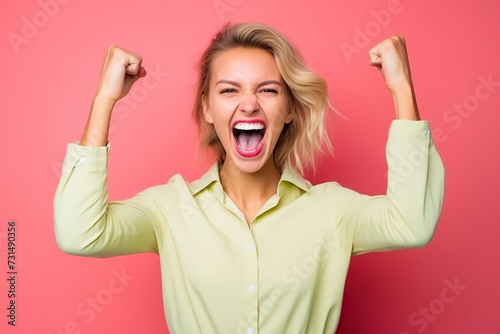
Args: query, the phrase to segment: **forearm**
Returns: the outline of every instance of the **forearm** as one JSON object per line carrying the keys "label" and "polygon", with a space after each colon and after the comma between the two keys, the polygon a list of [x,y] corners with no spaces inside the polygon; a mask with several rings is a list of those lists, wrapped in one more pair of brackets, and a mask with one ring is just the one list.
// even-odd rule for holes
{"label": "forearm", "polygon": [[410,82],[395,88],[391,91],[394,103],[396,119],[407,120],[420,120],[420,117],[416,100],[415,93],[413,88],[413,84]]}
{"label": "forearm", "polygon": [[370,59],[369,64],[378,68],[383,76],[387,87],[391,92],[393,97],[396,115],[396,119],[407,120],[420,120],[411,74],[407,52],[405,39],[401,36],[392,36],[373,47],[369,52]]}
{"label": "forearm", "polygon": [[114,101],[96,96],[93,101],[88,120],[84,131],[80,141],[80,145],[85,146],[106,146],[108,142],[108,137],[111,115],[114,105]]}
{"label": "forearm", "polygon": [[132,85],[140,78],[146,76],[146,71],[141,66],[142,58],[138,55],[126,50],[113,46],[109,46],[106,50],[104,62],[99,81],[96,94],[92,104],[91,111],[83,134],[80,143],[83,146],[106,146],[108,141],[108,136],[111,114],[115,103],[120,99],[127,95]]}

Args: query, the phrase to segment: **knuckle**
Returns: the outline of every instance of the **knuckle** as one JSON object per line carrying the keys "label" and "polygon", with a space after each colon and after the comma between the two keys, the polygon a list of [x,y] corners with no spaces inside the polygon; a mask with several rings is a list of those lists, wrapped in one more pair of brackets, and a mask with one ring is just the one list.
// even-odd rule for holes
{"label": "knuckle", "polygon": [[391,39],[392,40],[394,44],[405,44],[405,40],[404,36],[400,35],[394,35],[396,36],[392,36]]}
{"label": "knuckle", "polygon": [[114,51],[117,47],[113,45],[111,45],[107,47],[105,51],[106,54],[109,54],[114,52]]}
{"label": "knuckle", "polygon": [[106,53],[109,57],[113,58],[120,57],[125,54],[126,54],[125,50],[117,46],[113,45],[111,45],[106,49]]}

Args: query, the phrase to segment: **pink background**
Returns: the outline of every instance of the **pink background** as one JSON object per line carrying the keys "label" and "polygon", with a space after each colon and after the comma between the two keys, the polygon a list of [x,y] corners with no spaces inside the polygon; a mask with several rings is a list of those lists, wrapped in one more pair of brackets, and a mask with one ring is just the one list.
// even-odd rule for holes
{"label": "pink background", "polygon": [[[334,179],[343,185],[368,194],[384,193],[386,179],[384,151],[388,127],[393,117],[392,100],[377,70],[367,65],[369,48],[389,35],[400,34],[406,37],[421,116],[431,122],[436,143],[447,169],[447,191],[442,216],[435,237],[426,249],[370,254],[353,258],[346,286],[344,306],[338,333],[375,334],[499,333],[500,267],[498,193],[500,164],[498,126],[500,122],[499,5],[498,1],[413,1],[409,0],[345,1],[292,1],[246,0],[168,1],[161,0],[123,1],[0,1],[1,86],[0,91],[1,114],[0,287],[0,332],[31,333],[167,333],[163,312],[158,258],[153,253],[107,259],[80,258],[64,254],[55,246],[52,201],[67,143],[80,138],[95,89],[106,45],[116,44],[141,54],[150,72],[149,82],[139,82],[128,98],[116,107],[110,139],[112,147],[109,169],[110,199],[126,199],[143,189],[166,181],[178,171],[191,181],[200,176],[209,163],[196,155],[196,132],[190,117],[195,81],[194,65],[211,37],[224,22],[255,21],[271,24],[289,36],[302,52],[312,68],[327,79],[332,103],[347,119],[330,116],[335,157],[325,157],[317,174],[309,176],[314,183]],[[17,222],[17,327],[7,326],[7,222],[13,220]],[[461,287],[454,292],[446,287],[451,283]],[[116,280],[116,273],[125,273],[126,279]]]}

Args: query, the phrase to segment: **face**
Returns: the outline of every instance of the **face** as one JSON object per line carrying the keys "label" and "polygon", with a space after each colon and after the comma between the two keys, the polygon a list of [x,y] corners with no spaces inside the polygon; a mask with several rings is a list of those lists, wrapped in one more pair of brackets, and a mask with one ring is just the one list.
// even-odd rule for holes
{"label": "face", "polygon": [[289,123],[292,119],[292,114],[287,105],[288,98],[286,87],[273,56],[263,49],[239,47],[225,51],[216,57],[212,64],[209,96],[204,98],[204,111],[205,119],[214,126],[218,136],[226,152],[224,167],[233,166],[246,173],[254,173],[261,170],[265,165],[274,167],[273,152],[285,123]]}

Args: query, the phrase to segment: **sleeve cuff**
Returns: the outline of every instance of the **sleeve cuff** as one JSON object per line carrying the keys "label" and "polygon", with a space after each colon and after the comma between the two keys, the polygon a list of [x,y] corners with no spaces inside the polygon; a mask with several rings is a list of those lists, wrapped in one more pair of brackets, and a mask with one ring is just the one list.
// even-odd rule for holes
{"label": "sleeve cuff", "polygon": [[79,167],[77,168],[94,167],[107,167],[107,163],[110,146],[110,142],[105,146],[93,147],[95,146],[83,146],[79,145],[79,142],[68,143],[66,154],[63,165],[70,168]]}
{"label": "sleeve cuff", "polygon": [[397,119],[392,121],[389,131],[389,139],[400,138],[407,138],[428,139],[432,136],[428,121],[422,120],[418,121],[410,120],[399,120]]}

